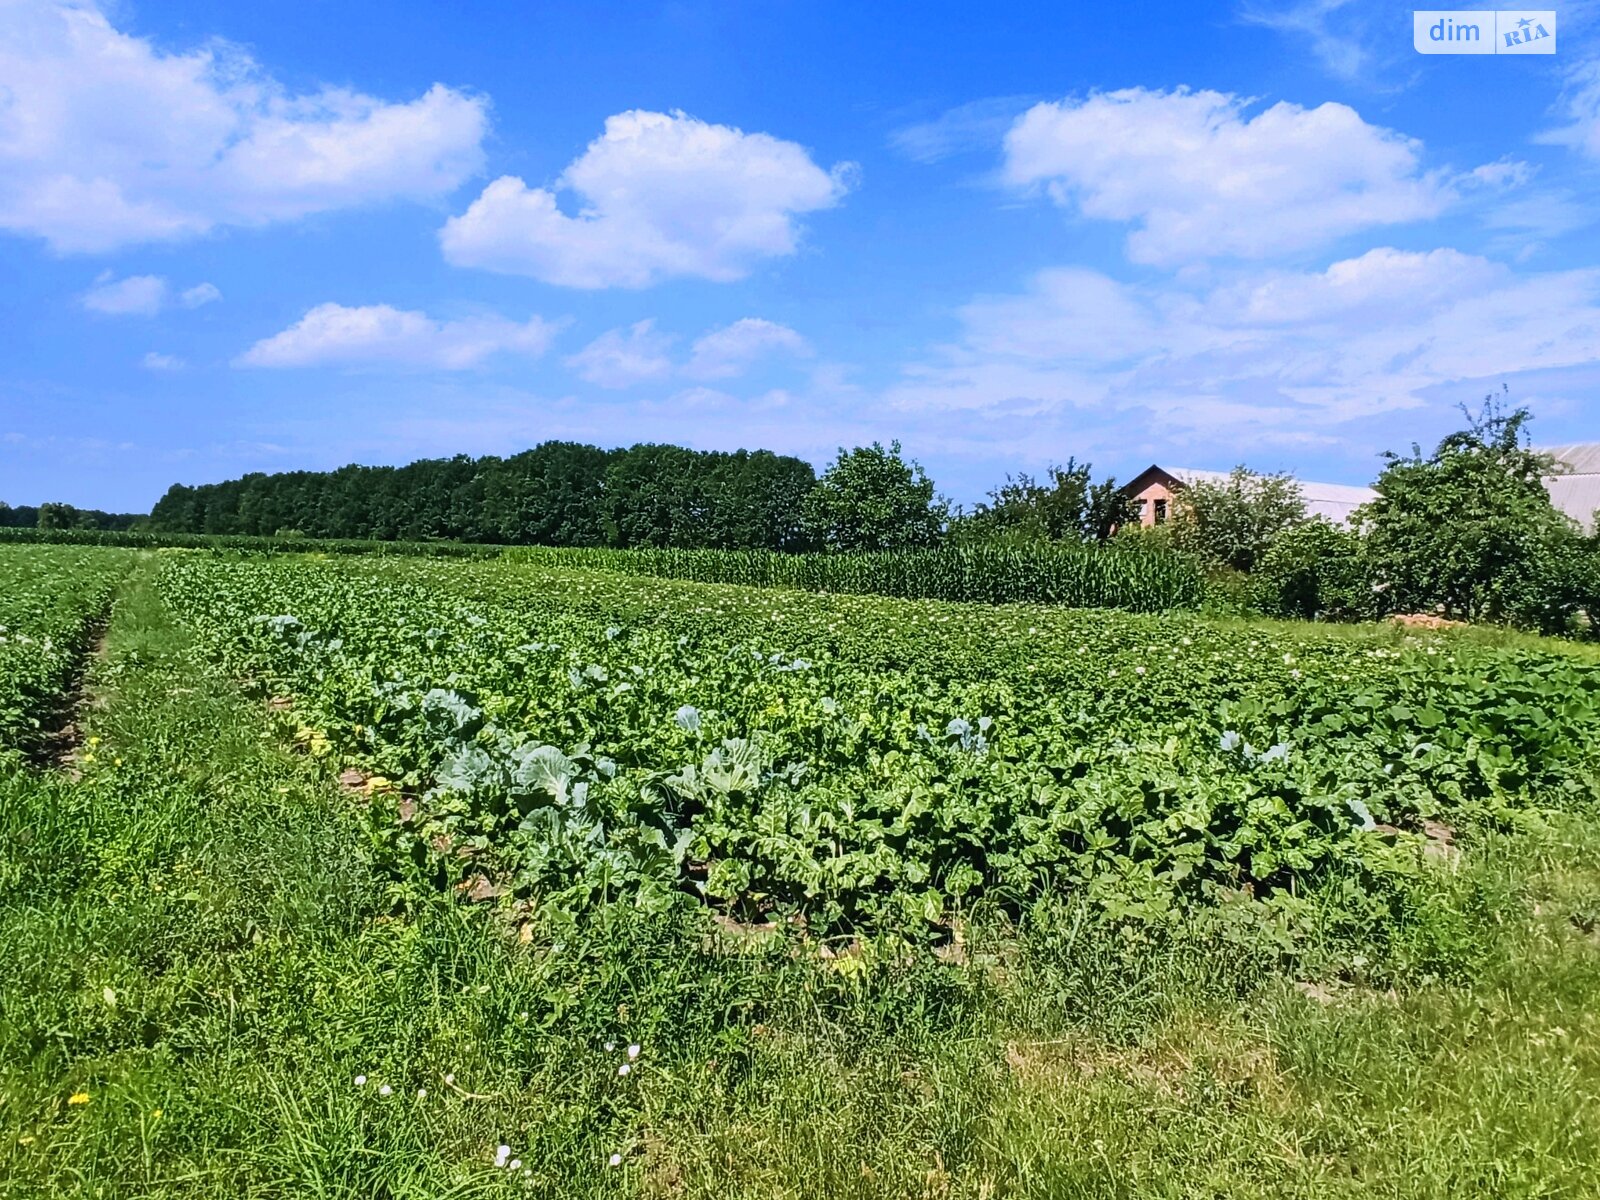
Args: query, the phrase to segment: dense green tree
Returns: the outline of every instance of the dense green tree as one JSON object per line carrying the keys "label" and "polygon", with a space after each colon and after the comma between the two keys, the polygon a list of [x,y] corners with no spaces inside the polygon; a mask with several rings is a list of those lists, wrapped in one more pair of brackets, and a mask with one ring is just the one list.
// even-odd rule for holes
{"label": "dense green tree", "polygon": [[82,528],[80,514],[77,508],[69,504],[57,502],[47,502],[38,507],[37,528],[47,530]]}
{"label": "dense green tree", "polygon": [[13,506],[0,501],[0,527],[33,528],[38,526],[38,509],[34,506]]}
{"label": "dense green tree", "polygon": [[917,462],[902,459],[900,442],[894,441],[887,450],[878,442],[848,451],[843,448],[805,501],[802,524],[812,541],[825,549],[844,551],[872,551],[933,546],[941,540],[949,517],[948,503],[936,497],[934,485]]}
{"label": "dense green tree", "polygon": [[606,544],[605,524],[601,505],[607,468],[615,453],[579,443],[552,441],[505,459],[486,481],[484,502],[487,521],[495,532],[489,540],[512,544],[537,544],[567,546],[598,546]]}
{"label": "dense green tree", "polygon": [[1306,520],[1305,502],[1300,484],[1285,473],[1256,473],[1241,465],[1234,468],[1223,482],[1193,481],[1177,496],[1171,534],[1177,546],[1218,565],[1246,572],[1251,571],[1281,534]]}
{"label": "dense green tree", "polygon": [[1441,610],[1453,617],[1479,621],[1513,620],[1559,629],[1576,605],[1570,583],[1584,571],[1577,529],[1552,503],[1541,479],[1556,470],[1552,458],[1529,448],[1525,429],[1531,414],[1524,408],[1508,409],[1503,399],[1491,395],[1477,414],[1463,407],[1468,427],[1444,438],[1429,456],[1414,445],[1411,455],[1390,454],[1376,485],[1379,497],[1358,511],[1357,519],[1365,529],[1368,569],[1384,609],[1391,611]]}
{"label": "dense green tree", "polygon": [[292,529],[313,537],[467,541],[586,546],[606,545],[794,549],[802,547],[801,503],[816,481],[809,463],[764,452],[717,453],[648,445],[613,451],[567,442],[549,442],[509,458],[459,456],[418,461],[401,467],[346,466],[331,472],[252,473],[239,479],[195,487],[176,485],[152,509],[151,524],[161,530],[266,535]]}
{"label": "dense green tree", "polygon": [[113,513],[97,509],[83,509],[67,503],[53,502],[38,506],[20,505],[14,506],[0,501],[0,528],[80,529],[117,531],[130,529],[146,519],[140,514]]}
{"label": "dense green tree", "polygon": [[1362,539],[1356,532],[1318,517],[1282,531],[1257,562],[1247,585],[1252,608],[1272,616],[1307,619],[1345,619],[1369,614],[1374,607],[1364,560]]}
{"label": "dense green tree", "polygon": [[952,523],[952,535],[963,541],[1103,541],[1136,517],[1134,502],[1120,493],[1113,477],[1094,484],[1089,463],[1079,464],[1070,457],[1065,467],[1050,466],[1043,481],[1023,473],[990,492],[988,502],[980,502],[971,513]]}

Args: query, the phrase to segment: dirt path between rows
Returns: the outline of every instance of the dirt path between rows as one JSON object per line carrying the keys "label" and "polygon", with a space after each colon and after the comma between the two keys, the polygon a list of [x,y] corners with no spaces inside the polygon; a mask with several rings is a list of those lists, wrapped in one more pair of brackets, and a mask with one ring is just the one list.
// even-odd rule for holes
{"label": "dirt path between rows", "polygon": [[78,762],[83,740],[81,717],[84,712],[103,703],[102,696],[90,685],[94,666],[105,658],[110,623],[116,595],[90,626],[87,647],[80,655],[66,684],[42,718],[39,733],[32,741],[27,757],[35,768],[61,770],[74,780],[80,777]]}

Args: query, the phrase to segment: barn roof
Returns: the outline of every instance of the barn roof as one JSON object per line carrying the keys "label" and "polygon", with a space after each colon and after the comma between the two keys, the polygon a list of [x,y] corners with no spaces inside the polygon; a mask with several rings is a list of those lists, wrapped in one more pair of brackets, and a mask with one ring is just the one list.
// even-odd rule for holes
{"label": "barn roof", "polygon": [[1575,443],[1571,444],[1536,448],[1551,455],[1567,469],[1565,473],[1545,477],[1543,481],[1554,505],[1565,514],[1580,524],[1586,534],[1595,532],[1595,511],[1600,508],[1600,443]]}
{"label": "barn roof", "polygon": [[1591,442],[1542,447],[1535,448],[1551,455],[1567,467],[1571,475],[1600,474],[1600,442]]}
{"label": "barn roof", "polygon": [[[1372,488],[1296,479],[1305,501],[1307,516],[1323,516],[1336,523],[1345,523],[1354,509],[1376,497],[1376,493]],[[1232,472],[1179,467],[1166,468],[1153,464],[1123,487],[1123,491],[1137,491],[1148,485],[1152,477],[1164,476],[1181,484],[1206,483],[1226,483]]]}
{"label": "barn roof", "polygon": [[[1596,532],[1595,514],[1600,508],[1600,442],[1588,442],[1536,448],[1554,457],[1565,469],[1562,473],[1546,477],[1543,481],[1554,505],[1582,526],[1586,534]],[[1337,523],[1346,523],[1354,509],[1376,498],[1377,494],[1373,488],[1298,479],[1309,516],[1322,515]],[[1153,464],[1122,487],[1126,493],[1139,491],[1156,479],[1182,484],[1227,482],[1231,472],[1179,467],[1168,468]]]}

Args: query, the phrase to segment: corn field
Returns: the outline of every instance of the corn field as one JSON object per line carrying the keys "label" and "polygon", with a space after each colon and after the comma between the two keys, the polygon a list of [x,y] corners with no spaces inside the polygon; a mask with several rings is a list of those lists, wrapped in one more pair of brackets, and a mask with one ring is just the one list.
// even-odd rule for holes
{"label": "corn field", "polygon": [[786,554],[758,551],[522,547],[506,550],[506,557],[539,565],[593,568],[638,575],[762,587],[785,587],[808,591],[994,603],[1038,603],[1143,611],[1199,607],[1203,591],[1203,575],[1194,560],[1161,547],[1044,546],[1035,548],[976,547],[854,554]]}

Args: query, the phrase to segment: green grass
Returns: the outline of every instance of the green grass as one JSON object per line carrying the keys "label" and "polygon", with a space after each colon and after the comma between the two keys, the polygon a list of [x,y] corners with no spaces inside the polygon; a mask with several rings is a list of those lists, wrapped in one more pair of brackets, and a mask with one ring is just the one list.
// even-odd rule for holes
{"label": "green grass", "polygon": [[[833,961],[785,939],[712,954],[696,914],[645,917],[621,907],[519,933],[485,911],[387,883],[364,810],[318,764],[279,745],[263,710],[200,660],[153,590],[149,558],[120,595],[104,657],[93,666],[80,778],[17,769],[0,779],[0,1193],[10,1197],[416,1196],[1067,1197],[1590,1196],[1600,1163],[1600,837],[1577,817],[1475,836],[1458,864],[1440,866],[1382,977],[1323,980],[1309,997],[1246,937],[1197,930],[1143,942],[1067,908],[1041,906],[1017,926],[977,922],[964,966],[883,946]],[[492,1164],[502,1141],[524,1165],[515,1175]],[[643,1048],[632,1072],[618,1076],[630,1040]]]}

